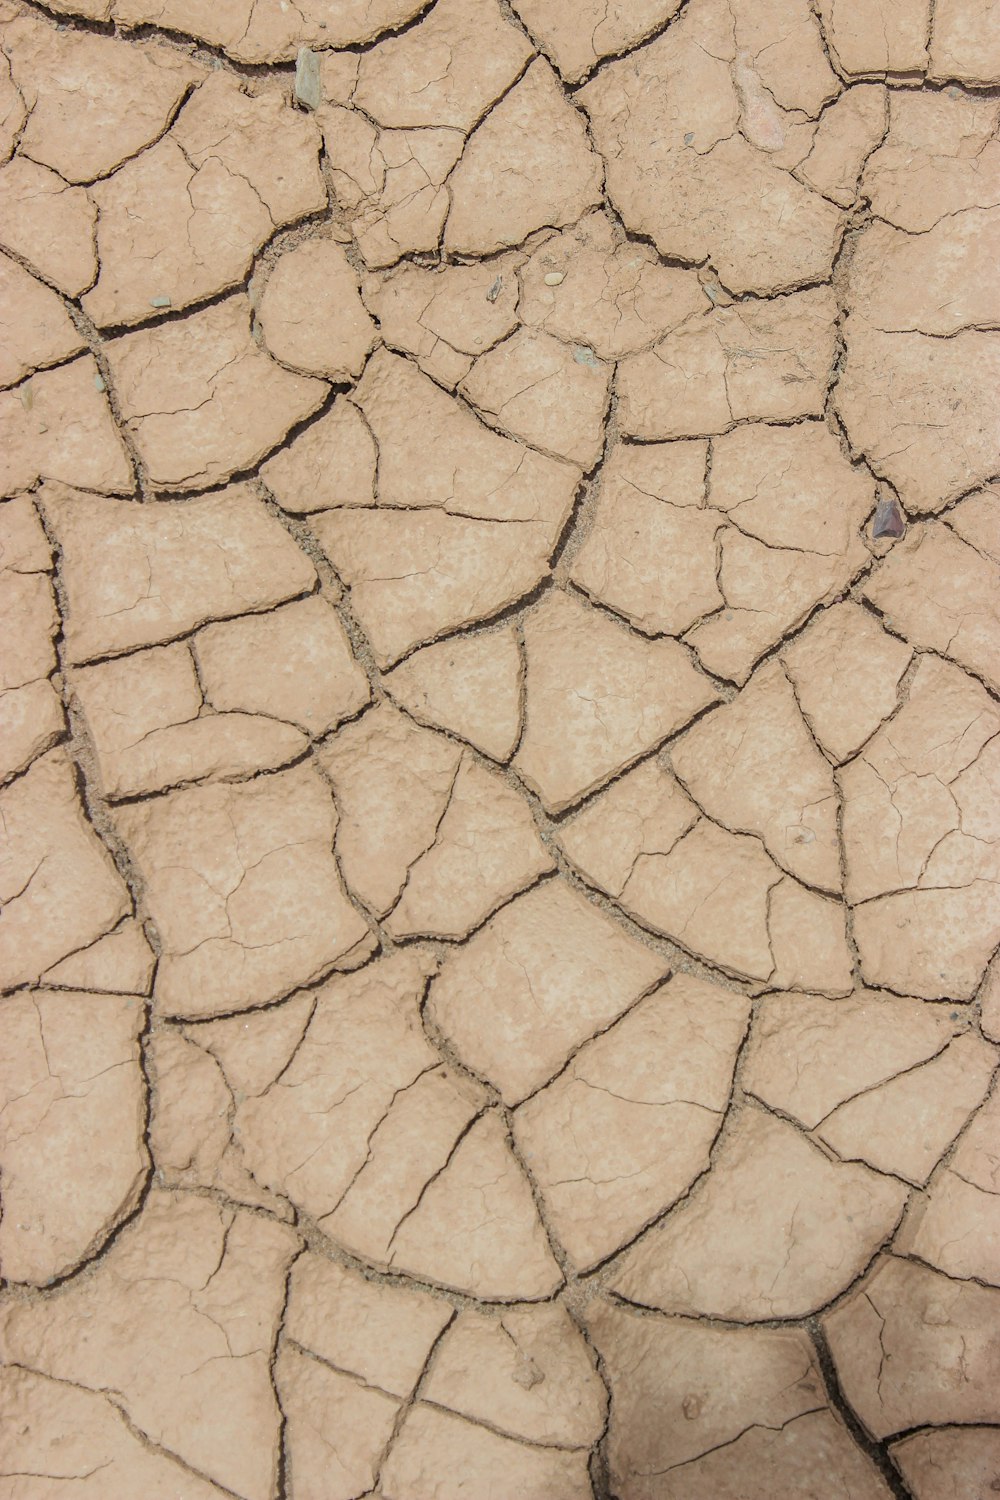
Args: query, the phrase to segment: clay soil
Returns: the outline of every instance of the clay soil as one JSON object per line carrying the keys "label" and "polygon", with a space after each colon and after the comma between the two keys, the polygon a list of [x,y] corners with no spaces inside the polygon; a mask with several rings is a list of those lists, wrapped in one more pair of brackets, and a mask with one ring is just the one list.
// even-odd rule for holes
{"label": "clay soil", "polygon": [[11,0],[0,6],[0,1500],[991,1500],[1000,1490],[1000,10],[991,0]]}

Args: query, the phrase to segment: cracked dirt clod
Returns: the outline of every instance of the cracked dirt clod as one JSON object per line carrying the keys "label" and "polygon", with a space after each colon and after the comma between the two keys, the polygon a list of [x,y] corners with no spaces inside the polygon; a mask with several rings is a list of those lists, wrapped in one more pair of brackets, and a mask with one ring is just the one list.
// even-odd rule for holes
{"label": "cracked dirt clod", "polygon": [[453,254],[482,255],[522,242],[533,231],[544,226],[561,227],[574,221],[599,202],[603,175],[600,159],[590,145],[583,117],[571,107],[546,61],[536,58],[518,84],[495,107],[470,138],[450,182],[451,205],[444,231],[444,247]]}
{"label": "cracked dirt clod", "polygon": [[365,277],[363,294],[370,311],[378,318],[382,336],[390,346],[413,353],[421,369],[440,384],[452,390],[472,367],[472,357],[496,345],[518,326],[518,285],[517,270],[523,259],[519,254],[496,261],[444,264],[433,268],[405,263],[383,278]]}
{"label": "cracked dirt clod", "polygon": [[[892,551],[865,585],[865,595],[884,615],[893,619],[894,629],[917,647],[942,652],[1000,691],[1000,614],[992,565],[973,548],[967,546],[945,525],[932,524]],[[964,601],[961,611],[954,604],[959,596]]]}
{"label": "cracked dirt clod", "polygon": [[[798,1120],[844,1159],[859,1160],[912,1182],[922,1184],[985,1097],[998,1060],[995,1050],[965,1030],[965,1018],[949,1007],[861,991],[850,999],[833,1002],[801,996],[789,1010],[787,996],[771,995],[761,1002],[746,1057],[743,1079],[747,1091]],[[781,1056],[788,1037],[797,1040],[794,1052]]]}
{"label": "cracked dirt clod", "polygon": [[1000,1168],[994,1143],[1000,1106],[995,1093],[980,1109],[960,1139],[950,1159],[920,1197],[910,1207],[898,1238],[901,1250],[959,1279],[972,1278],[1000,1287],[1000,1258],[997,1253],[997,1227],[1000,1210]]}
{"label": "cracked dirt clod", "polygon": [[[766,17],[758,35],[759,18],[749,6],[735,11],[714,3],[684,9],[673,26],[633,57],[610,63],[578,95],[589,115],[596,144],[607,160],[609,194],[629,229],[651,237],[661,254],[696,264],[710,258],[725,286],[736,292],[774,293],[829,278],[841,221],[838,208],[769,159],[769,154],[785,145],[786,127],[778,112],[763,139],[758,126],[740,135],[737,129],[750,85],[774,111],[774,100],[752,64],[780,41]],[[802,116],[836,95],[838,84],[823,57],[814,20],[804,3],[796,39],[785,36],[796,70],[787,103]],[[815,92],[810,70],[826,75]],[[780,234],[778,224],[794,223],[794,233]]]}
{"label": "cracked dirt clod", "polygon": [[74,326],[61,299],[8,256],[0,256],[0,326],[3,330],[3,348],[0,354],[0,384],[4,387],[17,384],[34,369],[57,363],[85,348],[85,341]]}
{"label": "cracked dirt clod", "polygon": [[994,390],[1000,370],[1000,63],[993,0],[16,0],[0,2],[0,1488],[7,1500],[788,1500],[982,1500],[1000,1485],[1000,819],[1000,439]]}
{"label": "cracked dirt clod", "polygon": [[152,793],[210,777],[247,775],[257,770],[273,769],[303,756],[307,741],[295,727],[268,718],[239,713],[208,714],[199,718],[202,700],[192,657],[183,643],[84,668],[69,679],[92,737],[104,794],[110,800]]}
{"label": "cracked dirt clod", "polygon": [[773,860],[806,883],[827,891],[838,891],[841,884],[836,822],[837,800],[831,769],[815,745],[800,714],[791,685],[778,665],[767,665],[756,673],[737,700],[706,716],[671,747],[670,764],[689,793],[706,812],[731,829],[759,835]]}
{"label": "cracked dirt clod", "polygon": [[[555,1304],[503,1310],[499,1316],[473,1311],[461,1313],[446,1333],[420,1393],[427,1400],[469,1417],[489,1422],[529,1442],[587,1449],[600,1437],[607,1413],[607,1393],[594,1366],[593,1355],[566,1311]],[[470,1377],[475,1370],[482,1384],[478,1392]]]}
{"label": "cracked dirt clod", "polygon": [[544,521],[509,522],[458,515],[433,506],[407,511],[402,507],[340,509],[316,518],[314,528],[322,548],[349,589],[350,601],[380,669],[390,668],[414,648],[496,616],[516,605],[549,576],[551,554],[560,528]]}
{"label": "cracked dirt clod", "polygon": [[833,1164],[789,1124],[747,1105],[722,1144],[712,1172],[674,1214],[625,1254],[612,1286],[628,1300],[672,1313],[716,1316],[743,1322],[805,1315],[830,1302],[864,1270],[874,1252],[894,1228],[906,1200],[905,1186],[855,1164]]}
{"label": "cracked dirt clod", "polygon": [[[285,1184],[292,1199],[334,1239],[373,1264],[487,1299],[547,1297],[561,1280],[538,1219],[528,1183],[509,1148],[502,1123],[494,1112],[483,1114],[484,1092],[463,1076],[444,1068],[420,1027],[419,1002],[432,960],[411,949],[360,973],[325,986],[303,1042],[279,1077],[238,1108],[236,1123],[245,1158],[258,1180]],[[345,1033],[359,1039],[353,1057],[340,1054]]]}
{"label": "cracked dirt clod", "polygon": [[[84,0],[84,13],[106,18],[110,10],[123,26],[134,27],[149,24],[191,36],[221,49],[242,63],[257,64],[294,60],[299,45],[313,43],[331,47],[343,47],[370,41],[385,31],[405,25],[422,9],[419,0],[345,0],[333,15],[319,0],[308,0],[285,11],[256,5],[253,0],[226,0],[206,14],[196,0]],[[73,0],[59,0],[55,10],[76,9]]]}
{"label": "cracked dirt clod", "polygon": [[347,218],[359,254],[369,268],[391,267],[407,254],[432,253],[437,250],[451,199],[445,184],[464,150],[464,134],[452,128],[421,128],[410,130],[381,130],[362,113],[332,103],[319,112],[336,200]]}
{"label": "cracked dirt clod", "polygon": [[[938,511],[951,500],[986,481],[995,470],[1000,439],[995,413],[981,394],[995,379],[993,372],[1000,369],[1000,336],[968,328],[945,340],[915,332],[885,333],[869,325],[859,314],[851,314],[845,326],[847,357],[834,400],[853,444],[867,456],[875,473],[895,485],[904,503],[920,511]],[[962,397],[962,416],[956,417],[955,397],[945,393],[963,387],[962,369],[976,368],[981,377]]]}
{"label": "cracked dirt clod", "polygon": [[290,1339],[333,1366],[401,1399],[409,1396],[421,1374],[432,1347],[452,1317],[449,1305],[420,1290],[372,1281],[318,1254],[306,1254],[296,1262],[291,1278],[285,1329]]}
{"label": "cracked dirt clod", "polygon": [[573,348],[545,335],[522,330],[477,360],[458,388],[489,421],[535,447],[547,449],[587,470],[594,467],[603,449],[603,431],[612,371],[601,363],[589,348],[578,345]]}
{"label": "cracked dirt clod", "polygon": [[372,434],[358,408],[345,398],[338,396],[328,408],[261,466],[261,477],[283,509],[297,516],[342,506],[365,506],[371,503],[375,488],[376,449]]}
{"label": "cracked dirt clod", "polygon": [[5,1211],[0,1230],[0,1265],[7,1280],[40,1284],[66,1274],[99,1245],[135,1205],[149,1164],[142,1132],[146,1093],[139,1066],[138,1034],[146,1019],[138,998],[41,990],[11,998],[3,1007],[8,1050],[2,1085],[4,1126],[0,1139]]}
{"label": "cracked dirt clod", "polygon": [[843,0],[818,0],[818,12],[823,21],[830,48],[841,68],[848,74],[862,76],[886,72],[903,74],[924,69],[927,62],[927,39],[933,0],[862,0],[858,3],[845,4]]}
{"label": "cracked dirt clod", "polygon": [[26,262],[29,268],[66,295],[75,297],[90,288],[99,273],[95,245],[96,206],[83,188],[70,185],[54,171],[18,155],[0,169],[0,241],[4,249]]}
{"label": "cracked dirt clod", "polygon": [[126,918],[110,933],[70,954],[46,971],[45,978],[56,985],[96,992],[107,990],[121,994],[149,995],[156,958],[140,923],[134,918]]}
{"label": "cracked dirt clod", "polygon": [[[219,1491],[214,1484],[183,1468],[168,1455],[146,1444],[130,1429],[118,1408],[101,1394],[12,1365],[0,1372],[0,1395],[7,1418],[5,1436],[0,1442],[4,1472],[16,1475],[20,1486],[68,1482],[81,1500],[99,1500],[110,1493],[140,1493],[152,1500],[218,1500]],[[51,1482],[47,1474],[53,1432],[60,1434],[60,1467]]]}
{"label": "cracked dirt clod", "polygon": [[637,3],[624,4],[619,0],[588,0],[582,5],[546,4],[541,0],[518,0],[513,8],[554,59],[563,77],[570,82],[576,82],[603,57],[629,51],[670,20],[680,8],[681,0],[641,0]]}
{"label": "cracked dirt clod", "polygon": [[323,403],[329,389],[325,382],[288,372],[269,359],[251,338],[249,302],[237,295],[179,320],[109,340],[107,354],[126,424],[147,467],[151,485],[170,491],[206,488],[256,464]]}
{"label": "cracked dirt clod", "polygon": [[[346,896],[331,852],[338,818],[327,787],[310,766],[302,766],[238,784],[181,789],[155,801],[133,803],[116,811],[115,822],[132,850],[146,886],[147,914],[155,922],[162,944],[155,991],[156,1007],[168,1015],[201,1016],[268,1002],[340,964],[351,962],[370,949],[369,928]],[[302,904],[309,892],[324,906],[322,920],[303,922]]]}
{"label": "cracked dirt clod", "polygon": [[876,215],[890,224],[916,234],[930,230],[946,216],[973,208],[987,209],[996,206],[1000,144],[995,138],[998,110],[997,102],[956,91],[904,91],[892,91],[889,96],[888,131],[863,168],[862,185]]}
{"label": "cracked dirt clod", "polygon": [[917,332],[948,337],[964,328],[996,325],[1000,308],[988,269],[996,257],[1000,223],[1000,209],[969,207],[915,236],[892,225],[872,224],[854,249],[848,272],[848,295],[856,311],[882,332]]}
{"label": "cracked dirt clod", "polygon": [[852,997],[834,1002],[819,997],[772,994],[762,998],[755,1018],[742,1076],[746,1091],[797,1120],[807,1129],[815,1128],[842,1103],[924,1064],[939,1054],[962,1029],[965,1021],[946,1006],[861,990]]}
{"label": "cracked dirt clod", "polygon": [[69,603],[67,646],[71,662],[82,662],[181,637],[206,621],[267,609],[312,589],[317,575],[312,564],[247,488],[239,485],[181,505],[155,504],[142,506],[75,492],[63,486],[45,485],[41,501],[61,547],[61,574]]}
{"label": "cracked dirt clod", "polygon": [[994,84],[1000,76],[1000,51],[991,27],[992,18],[987,0],[977,0],[971,5],[958,4],[955,0],[941,0],[935,9],[931,54],[931,75],[938,77],[956,78],[971,84]]}
{"label": "cracked dirt clod", "polygon": [[568,343],[590,346],[601,359],[611,359],[639,352],[709,306],[696,273],[661,264],[648,243],[626,238],[606,213],[593,213],[557,236],[546,238],[519,274],[523,292],[518,311],[522,321]]}
{"label": "cracked dirt clod", "polygon": [[146,1062],[153,1085],[149,1130],[150,1147],[156,1161],[160,1186],[212,1189],[238,1204],[263,1209],[288,1222],[293,1215],[287,1202],[261,1188],[246,1168],[238,1143],[232,1140],[231,1114],[234,1096],[216,1059],[175,1030],[161,1029],[150,1037],[146,1050]]}
{"label": "cracked dirt clod", "polygon": [[887,1254],[841,1305],[823,1319],[841,1387],[868,1430],[876,1437],[926,1425],[995,1421],[995,1404],[986,1393],[998,1370],[997,1345],[991,1333],[1000,1291],[956,1280],[913,1262]]}
{"label": "cracked dirt clod", "polygon": [[936,1494],[943,1500],[959,1500],[963,1491],[985,1486],[986,1494],[1000,1472],[1000,1435],[992,1427],[942,1427],[915,1434],[892,1445],[892,1456],[917,1499]]}
{"label": "cracked dirt clod", "polygon": [[[529,1300],[552,1296],[563,1280],[537,1212],[528,1181],[508,1147],[505,1129],[496,1113],[488,1112],[475,1120],[449,1157],[440,1173],[431,1178],[409,1217],[398,1225],[389,1264],[481,1298]],[[504,1224],[503,1236],[496,1234],[495,1224]]]}
{"label": "cracked dirt clod", "polygon": [[703,815],[670,773],[653,761],[648,761],[612,785],[560,828],[558,836],[564,852],[579,872],[643,925],[680,943],[686,950],[729,973],[765,982],[775,975],[783,986],[844,994],[852,988],[851,962],[842,907],[783,874],[757,837],[734,833]]}
{"label": "cracked dirt clod", "polygon": [[[971,998],[997,941],[995,790],[998,768],[1000,714],[983,688],[945,659],[921,656],[908,700],[841,772],[844,844],[847,862],[846,897],[854,907],[854,931],[866,980],[927,998]],[[911,930],[910,942],[897,944],[891,935]]]}
{"label": "cracked dirt clod", "polygon": [[439,1500],[461,1500],[463,1493],[489,1494],[496,1489],[498,1478],[529,1500],[541,1500],[556,1493],[568,1500],[587,1500],[592,1493],[586,1452],[533,1447],[510,1440],[446,1412],[418,1404],[408,1418],[384,1468],[381,1490],[384,1500],[403,1500],[432,1483]]}
{"label": "cracked dirt clod", "polygon": [[137,49],[121,39],[79,31],[59,31],[34,14],[14,11],[4,18],[4,50],[29,112],[19,149],[34,162],[49,167],[70,183],[87,183],[104,176],[149,145],[165,129],[190,88],[203,82],[205,71],[192,59],[166,46]]}
{"label": "cracked dirt clod", "polygon": [[390,666],[412,647],[474,620],[494,615],[531,591],[549,571],[549,561],[571,509],[581,470],[494,433],[404,359],[381,351],[370,360],[356,396],[377,445],[377,493],[367,506],[337,507],[313,522],[320,544],[349,588],[351,603],[380,667]]}
{"label": "cracked dirt clod", "polygon": [[862,83],[848,89],[824,111],[817,128],[808,154],[797,169],[798,177],[845,209],[852,204],[856,196],[858,179],[870,155],[879,145],[884,134],[887,105],[886,91],[879,85]]}
{"label": "cracked dirt clod", "polygon": [[0,486],[9,493],[34,486],[39,479],[78,483],[90,489],[123,494],[133,489],[133,472],[122,437],[115,424],[97,364],[89,354],[52,369],[39,371],[14,389],[0,393]]}
{"label": "cracked dirt clod", "polygon": [[391,697],[421,723],[445,729],[470,743],[497,762],[506,762],[516,747],[521,731],[521,659],[515,627],[508,626],[498,631],[459,636],[419,650],[383,677],[383,684]]}
{"label": "cracked dirt clod", "polygon": [[[679,1466],[676,1475],[668,1474],[659,1493],[669,1500],[712,1500],[736,1486],[752,1500],[766,1500],[775,1485],[796,1485],[799,1495],[820,1497],[819,1484],[835,1483],[857,1500],[887,1500],[890,1492],[884,1480],[853,1444],[834,1416],[826,1411],[806,1412],[776,1432],[764,1427],[751,1427],[725,1451],[713,1452],[688,1465]],[[750,1471],[753,1488],[748,1490],[744,1476]]]}
{"label": "cracked dirt clod", "polygon": [[913,656],[906,644],[885,632],[871,614],[855,604],[844,601],[818,614],[804,631],[780,653],[806,722],[823,750],[837,762],[848,760],[896,709],[899,684]]}
{"label": "cracked dirt clod", "polygon": [[376,505],[389,508],[440,508],[445,514],[507,522],[541,522],[549,526],[553,545],[567,516],[581,470],[571,464],[543,456],[526,445],[491,431],[465,406],[454,401],[405,359],[380,350],[370,361],[354,397],[374,436],[378,454]]}
{"label": "cracked dirt clod", "polygon": [[301,727],[308,735],[319,736],[358,713],[370,700],[371,690],[365,672],[354,657],[342,622],[328,599],[315,595],[266,612],[209,625],[194,635],[192,646],[206,703],[218,711],[235,710],[271,716]]}
{"label": "cracked dirt clod", "polygon": [[681,648],[673,641],[649,641],[629,633],[618,621],[589,607],[576,597],[552,592],[525,624],[526,680],[526,729],[513,764],[550,810],[559,811],[579,800],[681,727],[717,697],[710,684],[700,677]]}
{"label": "cracked dirt clod", "polygon": [[453,127],[467,133],[517,77],[531,57],[532,48],[518,28],[508,22],[491,0],[439,0],[416,26],[397,37],[390,37],[359,56],[356,82],[350,102],[387,128]]}
{"label": "cracked dirt clod", "polygon": [[55,639],[58,627],[58,612],[50,574],[53,564],[50,548],[27,496],[0,509],[0,629],[7,644],[0,670],[0,779],[5,781],[25,769],[64,734],[65,718],[62,704],[51,679],[58,663]]}
{"label": "cracked dirt clod", "polygon": [[[616,928],[606,916],[560,882],[547,882],[508,905],[475,935],[467,947],[450,954],[431,990],[428,1011],[435,1024],[455,1042],[470,1065],[491,1081],[510,1102],[516,1102],[544,1083],[563,1066],[569,1054],[592,1034],[622,1015],[664,972],[665,963]],[[488,1028],[479,1021],[477,996],[470,986],[475,976],[477,994],[490,997]]]}
{"label": "cracked dirt clod", "polygon": [[623,360],[619,375],[620,418],[623,434],[645,440],[700,436],[703,432],[722,433],[741,420],[783,421],[822,414],[827,374],[835,356],[836,307],[828,288],[718,307],[699,318],[688,319],[648,351]]}
{"label": "cracked dirt clod", "polygon": [[[103,1392],[111,1384],[121,1408],[141,1434],[200,1473],[254,1500],[270,1495],[278,1452],[279,1414],[268,1372],[269,1352],[280,1316],[283,1275],[296,1249],[295,1235],[288,1227],[202,1199],[153,1193],[141,1219],[123,1232],[93,1278],[77,1283],[54,1302],[45,1303],[41,1320],[30,1306],[5,1308],[0,1344],[5,1359],[87,1391]],[[146,1339],[155,1335],[161,1357],[149,1360]]]}
{"label": "cracked dirt clod", "polygon": [[[847,266],[847,284],[859,283],[859,301],[847,304],[846,363],[834,400],[853,447],[862,449],[876,472],[895,483],[905,504],[922,511],[936,511],[957,494],[974,488],[996,469],[1000,445],[993,413],[982,405],[981,387],[967,378],[970,358],[985,375],[997,358],[997,337],[989,316],[982,321],[981,300],[989,294],[975,271],[976,244],[960,232],[963,223],[987,244],[991,212],[1000,200],[1000,156],[996,138],[996,105],[954,93],[891,94],[887,135],[865,165],[861,186],[884,225],[875,224],[854,246],[859,267]],[[867,266],[881,245],[885,285],[875,288]],[[901,300],[897,277],[909,273],[910,309]],[[954,262],[954,276],[943,271],[943,254]],[[886,404],[890,385],[895,393],[891,412]],[[969,263],[969,275],[960,275],[962,263]],[[937,258],[935,246],[949,246]]]}
{"label": "cracked dirt clod", "polygon": [[281,256],[267,282],[256,313],[269,352],[283,363],[335,382],[345,382],[360,374],[374,340],[374,327],[361,302],[356,277],[343,248],[333,240],[311,240]]}
{"label": "cracked dirt clod", "polygon": [[375,1480],[379,1458],[391,1436],[399,1405],[389,1397],[302,1355],[290,1344],[279,1353],[274,1373],[284,1418],[283,1449],[288,1480],[303,1494],[320,1493],[324,1487],[330,1494],[353,1495],[367,1491]]}
{"label": "cracked dirt clod", "polygon": [[708,451],[705,442],[679,442],[617,445],[603,465],[592,523],[570,567],[570,579],[593,598],[611,607],[644,633],[678,635],[725,603],[717,582],[717,536],[723,517],[705,502],[705,473]]}
{"label": "cracked dirt clod", "polygon": [[[680,1500],[741,1493],[764,1500],[775,1484],[795,1486],[791,1492],[819,1500],[833,1480],[853,1499],[886,1500],[889,1492],[828,1405],[822,1376],[809,1337],[800,1329],[726,1329],[685,1320],[642,1317],[618,1304],[594,1304],[587,1323],[603,1356],[617,1419],[607,1448],[615,1489],[628,1500]],[[646,1416],[654,1401],[662,1419],[653,1425]]]}
{"label": "cracked dirt clod", "polygon": [[185,104],[172,128],[151,150],[132,158],[90,192],[99,212],[97,241],[100,275],[84,300],[85,311],[100,325],[135,323],[155,315],[158,306],[180,307],[226,290],[247,276],[254,254],[276,229],[326,207],[326,194],[318,162],[320,136],[318,128],[273,88],[252,97],[242,92],[234,78],[220,71],[207,79]]}
{"label": "cracked dirt clod", "polygon": [[735,1057],[745,1029],[748,1006],[744,998],[685,975],[676,975],[667,986],[640,1002],[603,1035],[584,1045],[558,1077],[521,1106],[514,1116],[514,1133],[546,1200],[550,1219],[572,1262],[584,1268],[607,1257],[679,1197],[706,1168],[727,1100]]}
{"label": "cracked dirt clod", "polygon": [[320,752],[320,763],[330,780],[340,815],[336,847],[346,886],[386,923],[387,930],[398,938],[418,936],[461,938],[552,866],[526,806],[514,792],[455,745],[419,727],[385,702],[340,734],[334,744]]}
{"label": "cracked dirt clod", "polygon": [[927,39],[934,0],[889,0],[888,5],[877,0],[863,0],[855,5],[844,5],[844,0],[819,0],[819,9],[832,51],[845,72],[856,75],[919,72],[927,66]]}
{"label": "cracked dirt clod", "polygon": [[3,930],[0,934],[0,975],[6,989],[37,979],[52,964],[101,937],[132,909],[129,894],[108,854],[80,807],[72,766],[64,752],[57,749],[36,761],[21,778],[0,791],[0,807],[2,834]]}

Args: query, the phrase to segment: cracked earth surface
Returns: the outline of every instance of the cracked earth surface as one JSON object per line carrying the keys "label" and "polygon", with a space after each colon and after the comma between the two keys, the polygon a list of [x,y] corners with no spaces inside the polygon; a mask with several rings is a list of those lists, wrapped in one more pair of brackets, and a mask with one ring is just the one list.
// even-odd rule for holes
{"label": "cracked earth surface", "polygon": [[184,0],[0,0],[0,903],[0,1497],[31,1500],[988,1500],[1000,1486],[1000,13],[993,0]]}

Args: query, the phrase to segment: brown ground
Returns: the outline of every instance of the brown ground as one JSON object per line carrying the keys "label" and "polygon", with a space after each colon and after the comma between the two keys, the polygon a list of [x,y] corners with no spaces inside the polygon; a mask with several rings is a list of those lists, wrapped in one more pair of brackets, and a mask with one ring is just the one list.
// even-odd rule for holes
{"label": "brown ground", "polygon": [[1000,1485],[1000,702],[1000,3],[990,0],[51,0],[0,0],[0,492],[0,989],[1,1500],[991,1500]]}

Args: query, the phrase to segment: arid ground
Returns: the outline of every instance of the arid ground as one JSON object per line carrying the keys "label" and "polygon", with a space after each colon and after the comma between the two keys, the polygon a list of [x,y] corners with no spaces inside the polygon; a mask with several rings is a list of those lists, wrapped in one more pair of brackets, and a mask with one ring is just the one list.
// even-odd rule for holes
{"label": "arid ground", "polygon": [[0,1500],[995,1500],[1000,1484],[1000,7],[998,0],[17,0],[0,0],[0,1255]]}

